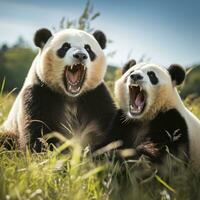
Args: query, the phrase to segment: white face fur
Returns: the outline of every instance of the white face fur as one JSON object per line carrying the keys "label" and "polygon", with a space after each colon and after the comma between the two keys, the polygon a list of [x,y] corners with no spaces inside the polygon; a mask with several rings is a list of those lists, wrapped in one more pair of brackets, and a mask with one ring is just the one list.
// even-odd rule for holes
{"label": "white face fur", "polygon": [[170,75],[168,71],[163,67],[153,64],[140,63],[132,67],[124,73],[120,79],[116,82],[115,87],[115,95],[119,103],[120,108],[121,108],[126,112],[128,117],[132,119],[145,120],[149,120],[153,118],[158,112],[162,110],[169,109],[175,105],[175,89]]}
{"label": "white face fur", "polygon": [[38,56],[38,61],[36,69],[37,74],[42,81],[57,92],[64,93],[70,96],[77,96],[82,93],[86,91],[90,90],[98,86],[102,81],[104,77],[106,70],[106,63],[105,56],[102,49],[97,41],[94,36],[87,33],[83,31],[75,29],[65,29],[51,36],[41,49]]}

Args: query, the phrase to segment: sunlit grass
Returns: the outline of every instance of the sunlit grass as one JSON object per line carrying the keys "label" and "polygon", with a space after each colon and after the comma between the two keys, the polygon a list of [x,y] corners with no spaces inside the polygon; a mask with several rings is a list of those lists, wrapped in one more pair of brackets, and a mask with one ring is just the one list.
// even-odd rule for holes
{"label": "sunlit grass", "polygon": [[[85,200],[89,199],[94,200],[130,200],[134,199],[138,200],[161,199],[179,199],[183,200],[190,199],[200,199],[200,172],[191,165],[186,168],[183,163],[177,163],[179,173],[170,169],[170,160],[167,169],[168,177],[160,176],[155,169],[150,168],[149,163],[143,158],[136,162],[125,163],[123,164],[114,162],[106,158],[99,161],[93,159],[90,153],[87,149],[81,150],[80,146],[72,141],[63,139],[61,146],[52,152],[47,149],[44,153],[35,153],[16,151],[7,151],[2,148],[0,150],[0,199],[18,199],[22,200],[33,199],[45,199],[64,200],[68,199],[73,200]],[[11,94],[0,94],[0,122],[4,121],[12,104],[15,97]],[[200,116],[199,100],[186,101],[186,105],[198,116]],[[66,148],[70,150],[68,154],[61,154]]]}
{"label": "sunlit grass", "polygon": [[31,154],[28,152],[24,153],[20,152],[10,152],[2,151],[0,155],[0,172],[1,176],[0,180],[1,186],[0,199],[10,198],[13,199],[91,199],[99,199],[103,196],[103,191],[99,190],[100,186],[100,181],[96,175],[103,170],[105,166],[94,166],[93,162],[87,159],[84,159],[78,162],[75,161],[76,158],[65,155],[56,155],[51,152],[47,152],[43,154]]}

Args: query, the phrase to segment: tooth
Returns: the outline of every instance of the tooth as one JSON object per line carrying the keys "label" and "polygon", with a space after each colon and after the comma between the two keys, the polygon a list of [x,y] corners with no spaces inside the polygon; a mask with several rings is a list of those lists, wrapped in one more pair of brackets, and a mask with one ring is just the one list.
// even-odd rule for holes
{"label": "tooth", "polygon": [[133,87],[138,87],[140,85],[136,84],[134,84],[134,83],[130,85]]}
{"label": "tooth", "polygon": [[79,91],[80,90],[80,86],[77,90]]}
{"label": "tooth", "polygon": [[72,87],[72,86],[70,84],[69,89],[70,91]]}
{"label": "tooth", "polygon": [[142,87],[140,85],[140,91],[142,91]]}

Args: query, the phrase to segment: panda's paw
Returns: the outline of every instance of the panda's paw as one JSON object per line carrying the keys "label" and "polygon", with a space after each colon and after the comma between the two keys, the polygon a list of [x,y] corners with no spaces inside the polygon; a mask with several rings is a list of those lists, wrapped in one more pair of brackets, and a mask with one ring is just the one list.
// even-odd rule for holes
{"label": "panda's paw", "polygon": [[155,157],[153,158],[159,157],[160,153],[160,149],[158,148],[156,143],[150,141],[146,141],[142,143],[136,147],[136,149],[139,154],[143,154],[146,155],[150,157]]}

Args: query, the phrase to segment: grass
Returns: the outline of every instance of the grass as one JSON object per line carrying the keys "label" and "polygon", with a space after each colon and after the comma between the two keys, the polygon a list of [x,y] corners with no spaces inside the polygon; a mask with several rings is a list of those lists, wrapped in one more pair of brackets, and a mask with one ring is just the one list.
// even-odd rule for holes
{"label": "grass", "polygon": [[[86,148],[83,152],[78,145],[66,139],[61,146],[52,152],[47,149],[46,152],[38,154],[34,153],[17,151],[18,150],[7,151],[2,148],[0,150],[0,200],[8,199],[29,200],[38,200],[42,199],[49,200],[91,200],[130,200],[134,199],[139,200],[150,200],[156,199],[167,200],[171,199],[176,200],[200,199],[200,171],[195,168],[190,164],[186,169],[183,163],[180,163],[170,156],[166,166],[168,176],[166,177],[159,175],[156,170],[149,168],[149,163],[142,157],[138,162],[119,164],[105,159],[101,161],[94,161]],[[11,94],[5,95],[0,94],[0,124],[5,119],[12,104],[14,98]],[[199,99],[195,100],[187,100],[186,105],[200,118]],[[178,173],[171,169],[171,162],[175,161],[180,172]],[[69,154],[64,154],[61,153],[64,148],[69,148]]]}

